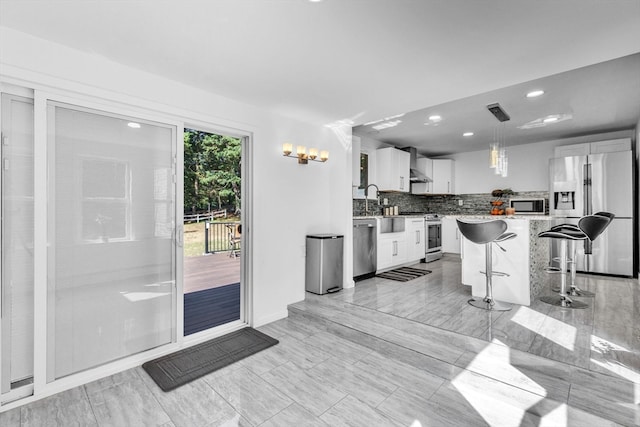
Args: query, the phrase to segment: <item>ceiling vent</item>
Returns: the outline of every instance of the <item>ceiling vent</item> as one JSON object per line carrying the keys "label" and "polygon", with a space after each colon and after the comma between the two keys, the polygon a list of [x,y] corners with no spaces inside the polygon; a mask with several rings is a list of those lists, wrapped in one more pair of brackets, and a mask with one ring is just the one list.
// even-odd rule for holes
{"label": "ceiling vent", "polygon": [[495,104],[491,104],[487,105],[488,110],[501,122],[509,121],[510,120],[510,116],[505,112],[499,104],[500,103],[493,103]]}

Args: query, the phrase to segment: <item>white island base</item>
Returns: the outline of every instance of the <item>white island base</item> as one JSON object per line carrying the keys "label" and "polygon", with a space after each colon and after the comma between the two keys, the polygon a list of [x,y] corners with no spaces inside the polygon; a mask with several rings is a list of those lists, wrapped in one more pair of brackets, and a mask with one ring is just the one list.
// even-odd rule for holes
{"label": "white island base", "polygon": [[[462,216],[458,219],[467,222],[479,222],[502,219],[508,224],[507,232],[516,233],[516,237],[498,244],[507,251],[502,250],[495,244],[491,245],[493,253],[493,271],[506,273],[510,276],[493,276],[493,298],[498,301],[529,306],[541,292],[550,279],[545,270],[549,260],[549,239],[538,238],[536,234],[549,228],[551,217],[537,217],[533,218],[516,217],[472,216],[466,217]],[[472,242],[463,237],[461,247],[462,271],[462,283],[471,287],[471,293],[473,297],[482,298],[486,295],[486,278],[483,272],[485,268],[485,245],[479,245]]]}

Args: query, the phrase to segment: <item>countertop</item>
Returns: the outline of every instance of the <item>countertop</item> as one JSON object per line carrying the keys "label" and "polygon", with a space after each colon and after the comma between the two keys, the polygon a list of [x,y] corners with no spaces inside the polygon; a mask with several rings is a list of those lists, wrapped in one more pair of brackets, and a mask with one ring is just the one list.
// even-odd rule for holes
{"label": "countertop", "polygon": [[[501,215],[479,214],[474,215],[466,214],[451,214],[449,215],[440,215],[439,218],[465,219],[490,220],[504,219],[507,220],[535,220],[550,221],[556,219],[566,218],[566,216],[535,215]],[[422,218],[427,214],[410,214],[404,215],[391,215],[385,216],[381,215],[353,216],[352,219],[371,219],[394,218]]]}
{"label": "countertop", "polygon": [[555,219],[566,218],[565,216],[536,215],[489,215],[487,214],[483,215],[479,214],[477,215],[446,215],[442,217],[445,218],[473,219],[494,220],[500,219],[509,220],[537,220],[550,221]]}
{"label": "countertop", "polygon": [[393,218],[425,218],[423,217],[427,214],[412,214],[408,215],[385,215],[387,216],[379,215],[357,216],[353,216],[353,219],[372,219]]}

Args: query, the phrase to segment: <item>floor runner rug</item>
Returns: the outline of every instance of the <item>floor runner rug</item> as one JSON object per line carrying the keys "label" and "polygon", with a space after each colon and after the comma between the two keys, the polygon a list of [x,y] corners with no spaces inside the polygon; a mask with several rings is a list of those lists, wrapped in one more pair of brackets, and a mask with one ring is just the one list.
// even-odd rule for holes
{"label": "floor runner rug", "polygon": [[431,273],[431,270],[426,270],[408,267],[402,267],[395,269],[375,275],[378,277],[384,278],[392,280],[405,282],[422,276]]}
{"label": "floor runner rug", "polygon": [[159,358],[145,363],[141,365],[163,391],[169,391],[212,372],[279,343],[277,340],[252,328],[248,327],[231,333]]}

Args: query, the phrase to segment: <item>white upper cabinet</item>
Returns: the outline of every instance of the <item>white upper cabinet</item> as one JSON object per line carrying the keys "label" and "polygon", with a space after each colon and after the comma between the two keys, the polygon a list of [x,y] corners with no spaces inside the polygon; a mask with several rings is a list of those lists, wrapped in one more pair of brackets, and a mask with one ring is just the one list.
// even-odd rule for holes
{"label": "white upper cabinet", "polygon": [[563,157],[578,156],[610,152],[627,151],[631,150],[631,138],[622,138],[613,140],[600,141],[589,143],[574,144],[554,147],[554,157]]}
{"label": "white upper cabinet", "polygon": [[453,170],[454,161],[450,159],[433,159],[433,194],[454,194],[454,168]]}
{"label": "white upper cabinet", "polygon": [[430,181],[425,183],[419,182],[413,182],[411,189],[412,194],[454,194],[454,161],[450,159],[436,159],[418,158],[417,163],[418,169],[425,174]]}
{"label": "white upper cabinet", "polygon": [[583,143],[581,144],[574,144],[562,146],[555,147],[554,152],[555,157],[562,157],[581,156],[590,154],[590,150],[589,143]]}
{"label": "white upper cabinet", "polygon": [[409,192],[410,188],[410,154],[406,152],[393,147],[389,147],[376,150],[376,183],[380,191],[388,191]]}
{"label": "white upper cabinet", "polygon": [[590,153],[594,154],[610,152],[629,151],[631,150],[631,138],[623,138],[621,139],[611,140],[605,141],[601,141],[590,143]]}

